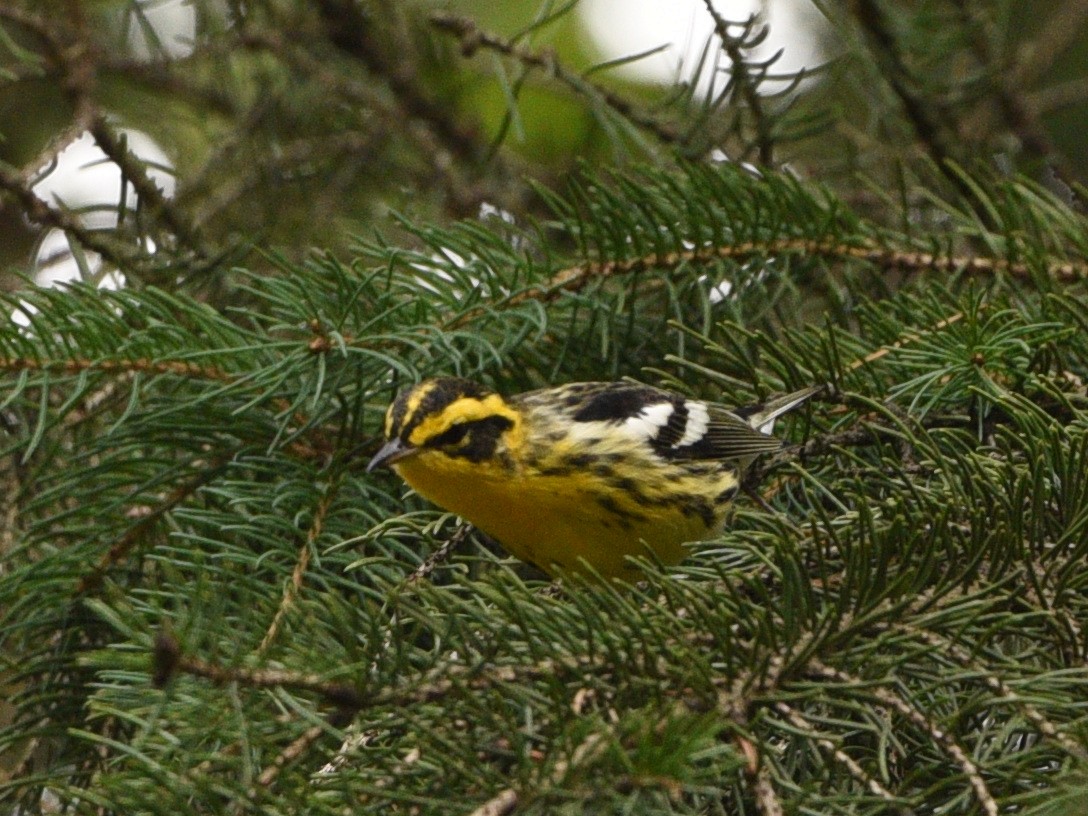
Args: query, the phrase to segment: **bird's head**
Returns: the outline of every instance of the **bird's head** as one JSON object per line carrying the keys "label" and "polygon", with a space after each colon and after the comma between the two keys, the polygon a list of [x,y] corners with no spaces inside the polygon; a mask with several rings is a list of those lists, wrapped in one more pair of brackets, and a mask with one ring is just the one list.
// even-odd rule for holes
{"label": "bird's head", "polygon": [[368,472],[382,466],[391,466],[413,459],[421,459],[440,469],[456,469],[460,465],[480,464],[494,459],[508,449],[511,439],[520,429],[520,415],[499,395],[474,382],[459,378],[445,377],[426,380],[401,392],[387,410],[384,428],[386,442],[368,464]]}

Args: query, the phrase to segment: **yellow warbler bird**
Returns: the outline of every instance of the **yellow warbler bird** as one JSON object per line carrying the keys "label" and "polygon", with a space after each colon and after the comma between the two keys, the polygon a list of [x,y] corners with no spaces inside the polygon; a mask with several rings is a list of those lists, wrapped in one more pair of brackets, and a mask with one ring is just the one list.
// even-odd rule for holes
{"label": "yellow warbler bird", "polygon": [[590,568],[603,577],[631,579],[639,575],[628,557],[651,554],[666,565],[681,561],[684,543],[710,537],[722,528],[728,503],[739,489],[741,471],[758,455],[779,449],[783,442],[760,430],[819,391],[811,387],[763,404],[734,410],[645,385],[622,382],[573,383],[505,397],[464,378],[438,378],[424,381],[400,393],[387,411],[384,428],[386,443],[368,464],[368,471],[388,465],[424,498],[464,518],[502,544],[510,553],[556,575]]}

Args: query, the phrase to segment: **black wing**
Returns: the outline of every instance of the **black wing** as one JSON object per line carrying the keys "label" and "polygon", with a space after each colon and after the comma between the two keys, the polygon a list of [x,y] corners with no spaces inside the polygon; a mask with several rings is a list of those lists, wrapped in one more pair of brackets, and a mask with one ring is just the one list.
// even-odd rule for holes
{"label": "black wing", "polygon": [[610,426],[610,432],[620,432],[633,442],[647,444],[659,457],[676,460],[703,460],[733,462],[742,465],[762,454],[777,451],[782,445],[782,441],[761,430],[777,417],[799,405],[820,389],[810,388],[774,399],[766,403],[731,410],[721,405],[687,398],[675,393],[636,383],[587,382],[571,384],[524,394],[517,398],[521,402],[561,413],[570,422],[587,424],[604,423]]}
{"label": "black wing", "polygon": [[[753,427],[750,421],[717,404],[685,398],[681,395],[644,385],[620,383],[579,383],[562,387],[567,403],[570,420],[581,423],[603,422],[624,433],[634,441],[647,443],[660,457],[676,460],[716,460],[743,463],[761,454],[775,451],[781,447],[781,441]],[[753,406],[746,411],[753,419],[760,417],[767,422],[763,406]]]}

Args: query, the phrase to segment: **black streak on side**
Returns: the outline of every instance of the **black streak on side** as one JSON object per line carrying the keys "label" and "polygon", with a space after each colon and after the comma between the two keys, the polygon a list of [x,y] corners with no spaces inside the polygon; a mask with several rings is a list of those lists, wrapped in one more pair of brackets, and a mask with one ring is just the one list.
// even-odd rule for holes
{"label": "black streak on side", "polygon": [[621,507],[612,496],[603,494],[595,497],[596,503],[615,517],[621,528],[626,530],[631,529],[633,521],[643,523],[647,521],[647,517],[640,513],[628,511]]}

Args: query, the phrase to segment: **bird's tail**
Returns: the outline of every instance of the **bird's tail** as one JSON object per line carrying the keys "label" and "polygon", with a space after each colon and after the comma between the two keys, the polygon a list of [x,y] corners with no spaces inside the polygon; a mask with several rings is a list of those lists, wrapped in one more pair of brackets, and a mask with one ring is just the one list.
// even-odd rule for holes
{"label": "bird's tail", "polygon": [[819,385],[799,390],[782,396],[773,398],[762,404],[746,408],[741,415],[754,428],[765,434],[772,434],[775,420],[780,416],[792,410],[816,394],[824,390],[825,386]]}

